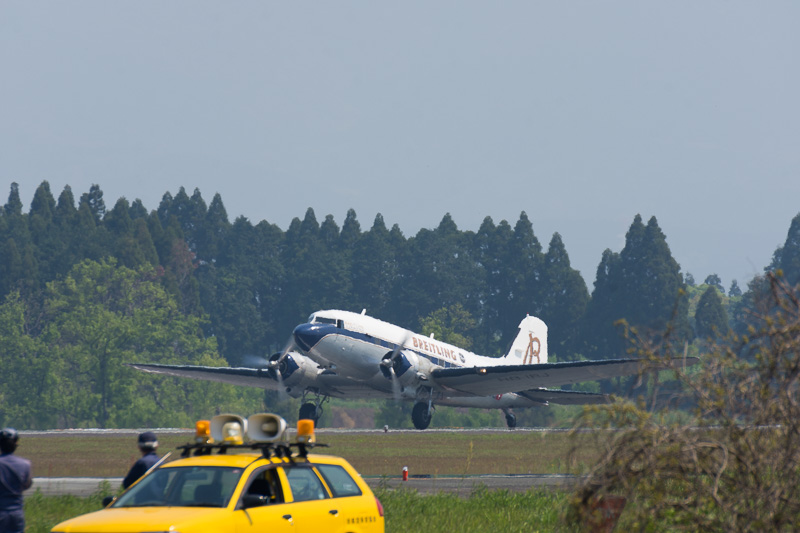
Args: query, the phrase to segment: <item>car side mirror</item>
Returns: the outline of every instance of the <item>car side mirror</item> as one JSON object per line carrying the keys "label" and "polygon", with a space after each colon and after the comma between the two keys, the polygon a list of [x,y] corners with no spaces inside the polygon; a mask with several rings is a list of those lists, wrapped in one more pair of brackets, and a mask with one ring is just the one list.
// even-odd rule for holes
{"label": "car side mirror", "polygon": [[107,496],[103,498],[102,503],[103,508],[108,507],[116,498],[113,496]]}
{"label": "car side mirror", "polygon": [[245,509],[262,506],[267,504],[269,502],[269,498],[267,496],[256,494],[245,494],[242,499],[242,508]]}

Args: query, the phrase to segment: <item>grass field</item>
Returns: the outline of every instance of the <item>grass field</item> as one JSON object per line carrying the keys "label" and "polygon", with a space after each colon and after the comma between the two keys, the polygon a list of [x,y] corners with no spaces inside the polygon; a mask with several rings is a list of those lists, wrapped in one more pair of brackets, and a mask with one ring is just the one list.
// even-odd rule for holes
{"label": "grass field", "polygon": [[[498,431],[489,433],[400,431],[384,433],[327,433],[323,430],[317,432],[317,442],[328,444],[329,448],[317,448],[316,452],[344,456],[364,476],[399,475],[403,466],[408,466],[410,474],[449,475],[552,473],[574,473],[582,465],[589,464],[596,458],[588,451],[574,459],[575,464],[567,465],[567,458],[574,439],[565,432]],[[32,460],[34,477],[122,477],[139,456],[135,434],[121,435],[97,434],[45,434],[23,436],[17,454]],[[164,434],[159,436],[161,455],[171,450],[177,459],[176,447],[191,441],[194,433],[188,431],[181,434]]]}
{"label": "grass field", "polygon": [[[316,441],[330,445],[314,451],[346,457],[364,476],[398,476],[403,466],[408,466],[411,473],[438,476],[489,474],[554,473],[575,473],[595,459],[590,452],[578,457],[572,466],[566,463],[574,438],[586,438],[579,435],[571,437],[565,432],[497,431],[488,433],[396,431],[385,433],[329,433],[319,430]],[[567,493],[550,490],[534,490],[524,493],[478,489],[465,499],[448,493],[424,496],[408,490],[390,491],[378,488],[377,494],[384,505],[388,532],[471,532],[562,531],[561,514],[569,497]],[[17,454],[32,460],[35,477],[122,477],[139,455],[134,432],[126,435],[96,434],[40,434],[22,436]],[[46,532],[61,520],[100,509],[100,495],[88,498],[67,496],[53,497],[34,495],[26,499],[27,532]],[[160,455],[192,440],[193,432],[159,435]]]}
{"label": "grass field", "polygon": [[[569,495],[554,491],[534,491],[526,493],[511,493],[503,491],[477,491],[468,498],[462,498],[449,494],[442,493],[430,496],[423,496],[411,491],[404,490],[388,492],[378,490],[376,494],[384,506],[386,521],[386,532],[391,533],[443,533],[455,531],[462,533],[507,532],[553,532],[568,531],[562,523],[561,514]],[[26,499],[27,533],[45,533],[62,520],[101,509],[100,496],[81,498],[70,496],[48,497],[35,495]]]}

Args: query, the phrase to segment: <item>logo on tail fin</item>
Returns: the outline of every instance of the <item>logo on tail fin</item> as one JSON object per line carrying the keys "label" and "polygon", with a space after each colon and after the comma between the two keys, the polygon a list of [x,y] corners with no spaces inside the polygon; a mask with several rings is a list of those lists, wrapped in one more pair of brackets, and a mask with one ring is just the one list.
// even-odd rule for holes
{"label": "logo on tail fin", "polygon": [[536,358],[537,364],[541,362],[539,356],[541,348],[541,343],[538,337],[534,337],[532,333],[529,333],[529,343],[525,355],[523,359],[523,364],[532,364],[534,356]]}

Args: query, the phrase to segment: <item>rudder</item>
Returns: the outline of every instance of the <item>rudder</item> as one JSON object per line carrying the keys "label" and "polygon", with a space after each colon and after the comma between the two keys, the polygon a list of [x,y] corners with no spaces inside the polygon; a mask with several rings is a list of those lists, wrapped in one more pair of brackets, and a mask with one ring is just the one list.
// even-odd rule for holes
{"label": "rudder", "polygon": [[519,332],[513,343],[509,352],[504,358],[508,360],[508,364],[535,364],[546,363],[548,355],[547,344],[547,326],[542,320],[536,317],[528,315],[521,322],[519,326]]}

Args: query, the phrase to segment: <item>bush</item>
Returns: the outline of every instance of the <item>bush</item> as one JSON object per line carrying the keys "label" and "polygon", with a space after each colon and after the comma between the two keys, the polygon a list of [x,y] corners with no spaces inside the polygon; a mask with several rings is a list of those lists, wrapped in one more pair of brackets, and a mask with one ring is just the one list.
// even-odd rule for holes
{"label": "bush", "polygon": [[[769,290],[760,295],[747,335],[715,340],[701,356],[701,363],[690,372],[674,364],[672,370],[682,387],[671,389],[667,402],[657,382],[651,387],[647,402],[624,402],[587,409],[577,426],[617,428],[612,439],[598,431],[594,446],[602,446],[603,457],[591,471],[570,505],[568,519],[574,524],[585,522],[599,499],[611,494],[627,498],[622,524],[638,530],[686,529],[696,531],[759,531],[792,530],[800,518],[800,389],[800,299],[797,287],[790,287],[773,274],[767,276]],[[671,343],[669,331],[657,345],[641,340],[632,329],[630,337],[637,352],[660,367],[680,353]],[[691,405],[690,417],[675,417],[673,412],[676,405]]]}

